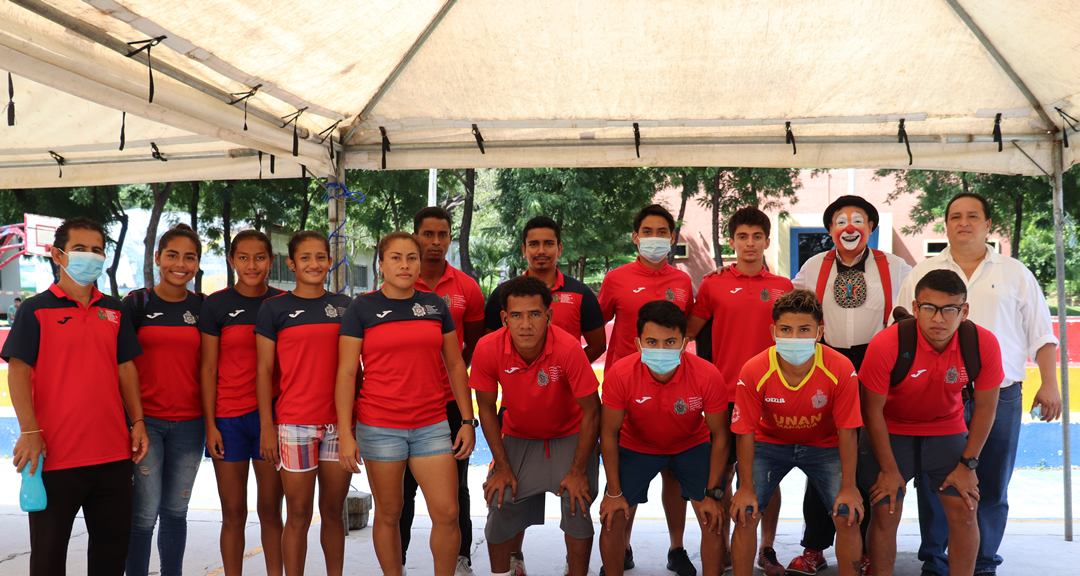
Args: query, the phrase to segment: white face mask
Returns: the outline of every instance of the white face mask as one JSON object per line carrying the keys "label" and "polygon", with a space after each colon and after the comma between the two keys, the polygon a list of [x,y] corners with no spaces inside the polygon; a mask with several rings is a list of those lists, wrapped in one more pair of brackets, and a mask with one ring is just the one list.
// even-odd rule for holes
{"label": "white face mask", "polygon": [[654,237],[649,237],[645,238],[639,238],[639,252],[642,257],[655,264],[662,262],[670,252],[671,244],[670,238]]}
{"label": "white face mask", "polygon": [[105,260],[105,256],[89,252],[75,252],[69,253],[59,250],[70,258],[67,267],[62,267],[69,277],[75,282],[81,286],[88,286],[96,282],[103,270]]}

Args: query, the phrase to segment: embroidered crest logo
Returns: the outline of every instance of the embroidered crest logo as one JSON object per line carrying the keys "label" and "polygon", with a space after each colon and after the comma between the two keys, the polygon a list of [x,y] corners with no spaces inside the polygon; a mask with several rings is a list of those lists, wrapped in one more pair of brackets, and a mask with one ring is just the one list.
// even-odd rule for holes
{"label": "embroidered crest logo", "polygon": [[665,296],[667,300],[667,301],[672,302],[674,301],[675,295],[674,291],[670,288],[666,290]]}
{"label": "embroidered crest logo", "polygon": [[738,421],[739,420],[741,415],[738,407],[737,405],[733,407],[731,423],[732,422],[733,423]]}
{"label": "embroidered crest logo", "polygon": [[812,398],[812,404],[815,409],[820,409],[824,407],[827,403],[827,397],[822,390],[818,389],[815,394]]}
{"label": "embroidered crest logo", "polygon": [[675,413],[681,415],[687,413],[688,407],[685,401],[681,397],[674,403],[674,409]]}
{"label": "embroidered crest logo", "polygon": [[445,302],[448,307],[452,305],[452,300],[451,295],[448,293],[442,296],[443,301]]}
{"label": "embroidered crest logo", "polygon": [[945,378],[945,382],[949,384],[956,383],[959,378],[959,373],[956,367],[952,366],[946,371]]}
{"label": "embroidered crest logo", "polygon": [[196,324],[197,318],[189,311],[185,311],[184,316],[183,314],[183,319],[186,324],[192,325]]}
{"label": "embroidered crest logo", "polygon": [[549,378],[545,370],[541,368],[538,373],[537,378],[537,382],[539,386],[546,386],[549,382]]}
{"label": "embroidered crest logo", "polygon": [[760,299],[763,301],[769,301],[770,297],[769,291],[767,289],[763,289],[760,294]]}
{"label": "embroidered crest logo", "polygon": [[330,304],[327,304],[325,311],[326,316],[330,318],[334,318],[338,317],[337,308]]}
{"label": "embroidered crest logo", "polygon": [[105,310],[99,309],[98,311],[98,315],[99,319],[103,320],[107,320],[107,317],[104,311]]}
{"label": "embroidered crest logo", "polygon": [[108,321],[114,323],[119,323],[120,316],[118,311],[112,310],[105,310],[98,308],[98,315],[99,319]]}
{"label": "embroidered crest logo", "polygon": [[552,301],[555,302],[560,302],[560,294],[558,293],[552,293]]}
{"label": "embroidered crest logo", "polygon": [[413,315],[417,317],[422,317],[426,315],[425,307],[418,303],[416,303],[412,308]]}

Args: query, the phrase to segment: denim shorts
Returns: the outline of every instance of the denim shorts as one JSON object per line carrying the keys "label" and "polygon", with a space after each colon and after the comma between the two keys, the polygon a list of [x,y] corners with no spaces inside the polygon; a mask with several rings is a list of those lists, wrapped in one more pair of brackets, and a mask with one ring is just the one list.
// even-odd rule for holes
{"label": "denim shorts", "polygon": [[[785,445],[762,442],[755,442],[753,473],[754,490],[757,498],[759,511],[765,509],[773,493],[787,473],[797,467],[807,476],[808,480],[816,489],[832,516],[833,505],[842,486],[842,470],[839,448],[835,447],[829,448],[792,444]],[[838,511],[838,516],[848,516],[847,505],[841,505]]]}
{"label": "denim shorts", "polygon": [[395,462],[405,460],[411,457],[426,457],[453,453],[448,422],[444,420],[435,424],[415,429],[400,429],[370,426],[357,422],[356,427],[356,439],[363,459],[384,462]]}

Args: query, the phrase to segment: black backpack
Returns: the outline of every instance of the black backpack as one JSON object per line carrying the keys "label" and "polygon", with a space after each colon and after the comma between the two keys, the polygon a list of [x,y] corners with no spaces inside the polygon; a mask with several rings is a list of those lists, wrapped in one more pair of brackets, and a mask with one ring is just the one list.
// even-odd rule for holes
{"label": "black backpack", "polygon": [[[896,321],[898,333],[898,346],[896,362],[891,373],[890,382],[890,387],[896,386],[906,379],[914,362],[917,346],[917,321],[914,317],[905,314],[903,318]],[[966,372],[968,376],[967,390],[973,390],[973,384],[981,370],[981,361],[978,332],[976,325],[969,320],[963,320],[955,335],[959,340],[959,345]]]}

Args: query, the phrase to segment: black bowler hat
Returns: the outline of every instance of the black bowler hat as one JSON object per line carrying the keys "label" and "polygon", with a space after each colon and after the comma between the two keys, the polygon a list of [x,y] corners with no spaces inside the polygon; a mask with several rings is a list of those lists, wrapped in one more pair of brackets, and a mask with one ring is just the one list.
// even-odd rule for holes
{"label": "black bowler hat", "polygon": [[867,217],[873,224],[874,229],[877,229],[879,221],[879,215],[877,209],[871,204],[860,196],[850,195],[845,195],[838,198],[829,205],[825,210],[823,216],[824,227],[830,231],[833,221],[833,217],[836,211],[842,208],[851,206],[862,209],[865,213]]}

